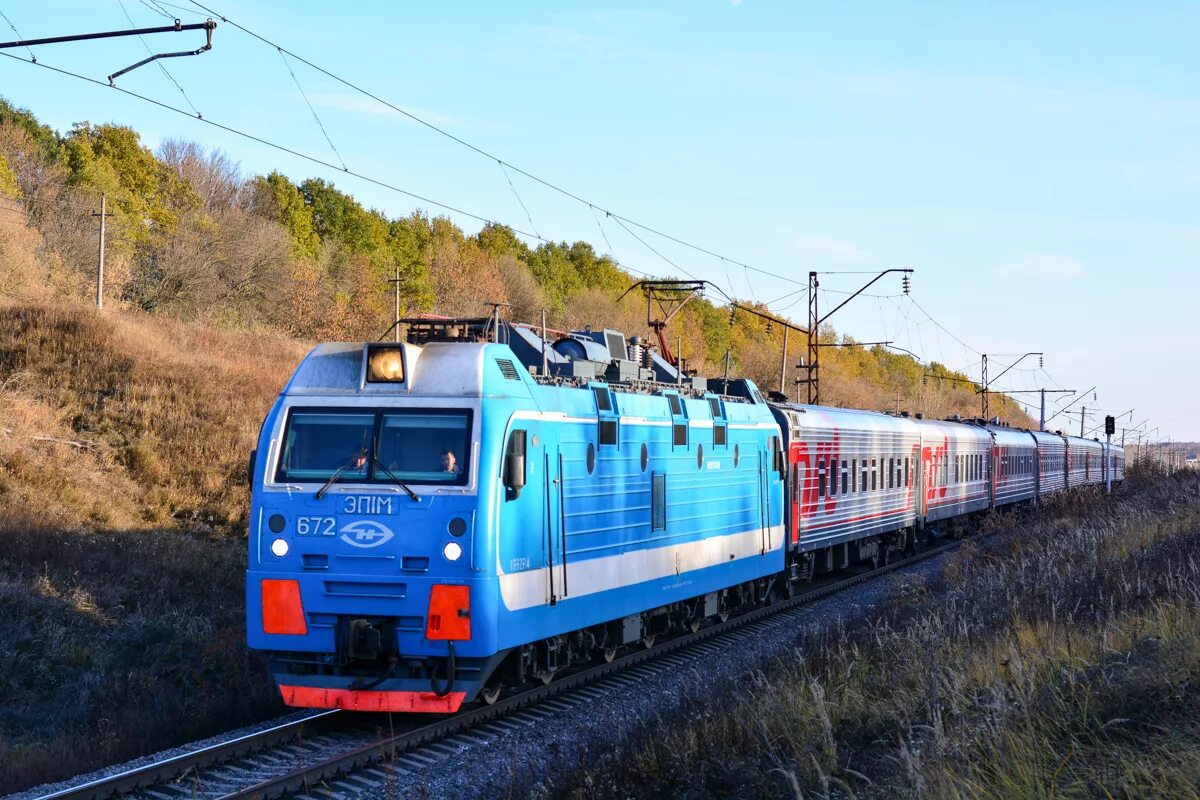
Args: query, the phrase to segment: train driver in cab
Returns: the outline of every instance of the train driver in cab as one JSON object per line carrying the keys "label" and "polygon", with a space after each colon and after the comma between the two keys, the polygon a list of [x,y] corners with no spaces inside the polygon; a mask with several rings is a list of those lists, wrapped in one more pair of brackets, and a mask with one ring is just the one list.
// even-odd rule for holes
{"label": "train driver in cab", "polygon": [[442,452],[440,459],[440,468],[441,472],[457,475],[462,473],[462,468],[459,464],[455,452],[451,449],[447,449]]}

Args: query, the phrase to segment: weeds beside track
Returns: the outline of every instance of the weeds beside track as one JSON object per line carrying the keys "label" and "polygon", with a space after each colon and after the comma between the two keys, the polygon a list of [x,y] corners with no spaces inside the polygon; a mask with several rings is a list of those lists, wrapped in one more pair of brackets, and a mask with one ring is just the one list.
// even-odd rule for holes
{"label": "weeds beside track", "polygon": [[647,728],[637,742],[558,779],[553,793],[574,797],[887,797],[941,798],[1200,797],[1200,581],[1200,475],[1185,473],[1172,477],[1136,472],[1115,499],[1090,491],[1057,498],[1021,520],[1011,534],[965,545],[933,582],[899,579],[890,603],[870,626],[847,633],[815,633],[798,642],[794,657],[775,662],[753,687],[731,691],[726,702],[695,702],[673,719]]}

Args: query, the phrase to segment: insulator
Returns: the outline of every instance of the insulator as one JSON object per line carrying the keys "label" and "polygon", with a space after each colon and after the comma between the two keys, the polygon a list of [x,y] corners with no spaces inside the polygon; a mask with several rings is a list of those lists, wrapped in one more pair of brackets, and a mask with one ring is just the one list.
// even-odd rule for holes
{"label": "insulator", "polygon": [[766,333],[769,337],[773,331],[773,325],[772,320],[768,319],[766,327]]}
{"label": "insulator", "polygon": [[1040,355],[1039,356],[1039,368],[1043,368],[1044,366],[1044,357]]}
{"label": "insulator", "polygon": [[736,319],[736,307],[731,307],[730,312],[729,321],[729,325],[731,328],[735,325]]}
{"label": "insulator", "polygon": [[902,290],[905,295],[910,293],[911,286],[911,282],[909,274],[905,273],[902,278]]}

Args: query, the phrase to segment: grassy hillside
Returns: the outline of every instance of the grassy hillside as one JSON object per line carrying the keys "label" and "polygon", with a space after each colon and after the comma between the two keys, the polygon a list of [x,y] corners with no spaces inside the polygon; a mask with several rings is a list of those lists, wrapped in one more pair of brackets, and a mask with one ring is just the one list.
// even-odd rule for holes
{"label": "grassy hillside", "polygon": [[27,304],[0,299],[0,464],[0,509],[32,511],[44,523],[57,527],[131,530],[161,528],[202,531],[239,531],[247,513],[246,464],[260,421],[307,346],[275,336],[223,332],[207,326],[131,312],[103,313],[75,304]]}
{"label": "grassy hillside", "polygon": [[132,312],[97,312],[81,305],[0,301],[0,609],[0,793],[75,773],[224,730],[282,711],[265,671],[244,646],[244,521],[247,513],[246,458],[263,416],[306,345],[277,337],[223,332],[205,326]]}

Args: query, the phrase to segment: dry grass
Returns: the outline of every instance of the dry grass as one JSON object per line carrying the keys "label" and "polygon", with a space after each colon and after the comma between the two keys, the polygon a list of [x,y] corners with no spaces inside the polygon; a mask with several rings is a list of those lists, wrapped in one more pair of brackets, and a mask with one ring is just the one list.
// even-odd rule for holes
{"label": "dry grass", "polygon": [[0,475],[0,509],[21,510],[59,526],[131,529],[164,527],[240,532],[246,513],[246,462],[263,416],[306,348],[301,343],[267,335],[238,334],[131,312],[100,312],[76,305],[29,304],[0,301],[0,407],[3,465]]}
{"label": "dry grass", "polygon": [[1114,500],[1092,493],[1062,499],[1017,524],[1017,530],[962,554],[932,583],[897,578],[890,609],[864,629],[807,636],[789,658],[768,666],[751,687],[730,687],[727,701],[698,698],[675,719],[646,730],[636,743],[560,779],[553,793],[574,797],[680,797],[1187,798],[1200,796],[1200,705],[1195,688],[1200,673],[1200,476],[1140,476]]}
{"label": "dry grass", "polygon": [[245,565],[246,464],[260,421],[306,347],[300,343],[268,336],[232,333],[128,312],[98,312],[79,305],[0,301],[0,627],[0,793],[73,774],[229,729],[282,710],[263,666],[245,647],[243,586]]}
{"label": "dry grass", "polygon": [[215,538],[164,532],[95,533],[55,531],[8,518],[0,527],[0,682],[0,794],[64,778],[281,713],[281,705],[262,664],[246,651],[244,631],[244,544],[229,537]]}

